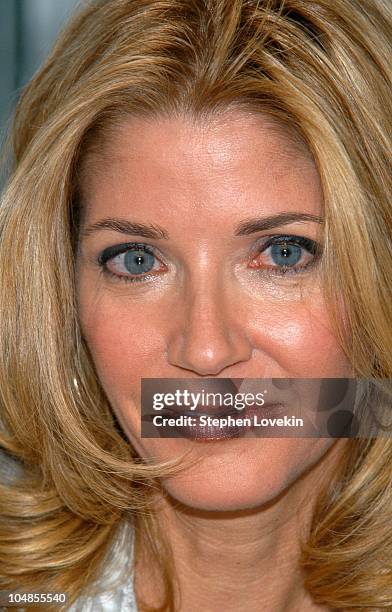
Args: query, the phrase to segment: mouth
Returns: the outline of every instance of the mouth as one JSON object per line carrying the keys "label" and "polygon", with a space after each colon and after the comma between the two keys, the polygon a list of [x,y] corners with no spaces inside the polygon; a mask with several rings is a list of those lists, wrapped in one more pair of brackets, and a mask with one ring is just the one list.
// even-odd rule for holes
{"label": "mouth", "polygon": [[[194,441],[204,442],[238,438],[251,436],[255,428],[255,419],[261,420],[277,418],[286,411],[285,405],[280,403],[269,403],[262,406],[255,404],[247,406],[240,410],[235,408],[220,405],[216,406],[203,405],[203,410],[184,410],[184,406],[173,406],[160,411],[157,419],[157,412],[144,414],[143,423],[148,424],[154,433],[150,437],[178,438],[177,437],[190,439]],[[264,426],[264,432],[270,428]]]}

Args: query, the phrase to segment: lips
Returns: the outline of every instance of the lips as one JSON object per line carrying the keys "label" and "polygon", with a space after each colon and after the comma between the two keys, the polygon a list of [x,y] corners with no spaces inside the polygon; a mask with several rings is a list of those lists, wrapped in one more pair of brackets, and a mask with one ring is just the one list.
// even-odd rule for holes
{"label": "lips", "polygon": [[[239,438],[251,435],[254,428],[252,424],[255,414],[260,418],[277,418],[281,413],[286,411],[284,404],[271,404],[260,406],[255,404],[240,411],[232,408],[214,406],[214,412],[196,411],[187,411],[174,409],[165,411],[162,415],[171,418],[192,417],[192,425],[182,424],[179,426],[174,425],[166,428],[166,435],[163,437],[181,437],[190,439],[197,442],[217,441],[227,439]],[[234,419],[223,427],[221,423],[217,424],[209,419],[207,423],[203,423],[199,417],[204,416],[212,417],[214,420],[223,419],[231,415]],[[244,419],[241,425],[235,422],[238,419]],[[247,425],[243,424],[245,420],[249,420],[251,424]],[[216,412],[217,408],[221,409],[220,413]]]}

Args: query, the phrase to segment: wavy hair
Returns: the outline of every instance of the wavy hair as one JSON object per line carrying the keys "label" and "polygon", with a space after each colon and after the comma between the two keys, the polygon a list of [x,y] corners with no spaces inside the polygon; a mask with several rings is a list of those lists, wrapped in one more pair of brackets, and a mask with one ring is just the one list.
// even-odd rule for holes
{"label": "wavy hair", "polygon": [[[178,468],[174,464],[148,465],[140,459],[122,433],[100,384],[79,327],[75,291],[75,247],[78,230],[78,170],[88,149],[125,116],[183,113],[201,118],[235,106],[268,116],[305,142],[314,159],[322,182],[325,211],[325,289],[339,339],[358,377],[391,378],[391,176],[387,161],[390,152],[391,88],[391,6],[381,0],[91,0],[84,2],[60,36],[49,58],[25,89],[18,104],[13,125],[13,166],[0,208],[0,372],[1,448],[23,468],[20,476],[0,485],[0,588],[67,592],[72,603],[99,578],[103,562],[126,518],[135,521],[138,545],[151,549],[160,565],[167,596],[160,609],[175,610],[175,568],[170,549],[154,520],[153,501],[158,479]],[[339,470],[319,494],[310,531],[302,547],[303,582],[316,603],[339,609],[392,609],[391,439],[347,439]],[[343,302],[345,311],[344,325],[339,314]],[[35,609],[58,610],[58,606],[42,606]]]}

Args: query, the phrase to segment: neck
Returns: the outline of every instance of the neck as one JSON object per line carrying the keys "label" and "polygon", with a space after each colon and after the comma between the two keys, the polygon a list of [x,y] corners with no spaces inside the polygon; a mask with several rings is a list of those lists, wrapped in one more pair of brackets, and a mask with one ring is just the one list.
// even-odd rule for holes
{"label": "neck", "polygon": [[[301,551],[299,542],[306,540],[321,482],[327,482],[326,474],[335,466],[342,444],[336,443],[329,453],[307,474],[302,476],[275,499],[260,507],[247,510],[224,512],[196,510],[181,504],[162,492],[157,513],[157,524],[165,526],[164,532],[172,550],[181,598],[180,604],[175,608],[180,612],[191,612],[201,609],[208,612],[224,609],[228,612],[237,612],[242,609],[252,612],[322,611],[328,609],[313,602],[303,586],[303,577],[299,565]],[[164,592],[159,587],[158,572],[152,569],[151,559],[144,558],[137,564],[135,583],[136,596],[148,605],[157,605]]]}

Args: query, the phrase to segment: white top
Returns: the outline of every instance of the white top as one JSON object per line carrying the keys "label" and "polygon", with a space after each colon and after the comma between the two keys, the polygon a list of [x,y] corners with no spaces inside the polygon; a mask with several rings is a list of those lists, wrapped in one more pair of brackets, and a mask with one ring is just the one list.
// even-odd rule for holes
{"label": "white top", "polygon": [[95,583],[88,590],[96,589],[97,594],[87,595],[81,597],[71,606],[66,610],[69,612],[137,612],[137,606],[134,592],[132,568],[133,548],[133,534],[131,524],[124,522],[120,528],[115,542],[110,551],[110,555],[106,559],[104,565],[105,569],[98,583],[98,588]]}

